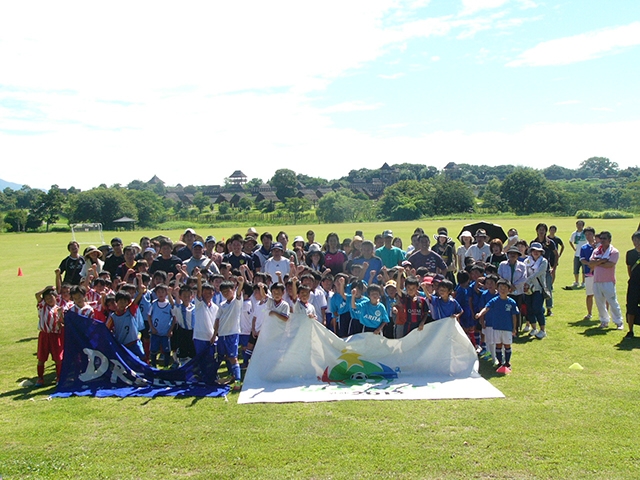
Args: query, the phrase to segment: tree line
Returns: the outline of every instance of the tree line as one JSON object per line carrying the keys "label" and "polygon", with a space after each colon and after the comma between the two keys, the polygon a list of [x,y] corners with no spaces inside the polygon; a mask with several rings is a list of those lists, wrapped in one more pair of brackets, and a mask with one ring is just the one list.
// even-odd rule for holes
{"label": "tree line", "polygon": [[[155,227],[169,220],[186,219],[211,223],[231,220],[249,212],[275,213],[271,218],[277,218],[279,212],[285,212],[295,220],[304,213],[307,220],[311,211],[319,221],[327,223],[384,220],[413,220],[425,217],[477,212],[496,214],[510,212],[520,215],[536,213],[551,213],[575,215],[579,210],[640,212],[640,169],[636,167],[621,169],[607,157],[593,157],[583,161],[576,170],[554,165],[544,169],[508,165],[494,166],[463,164],[449,164],[440,170],[433,166],[402,163],[388,168],[384,180],[386,185],[380,196],[372,197],[351,187],[355,184],[367,186],[380,179],[381,169],[351,170],[347,176],[334,180],[300,174],[288,169],[277,170],[268,182],[278,198],[255,203],[247,194],[234,206],[226,202],[215,204],[203,191],[205,187],[190,185],[182,189],[190,195],[190,201],[177,200],[166,195],[167,187],[161,183],[153,184],[135,180],[127,185],[100,186],[84,191],[72,187],[63,191],[56,185],[45,191],[24,186],[18,190],[7,188],[0,192],[0,208],[4,229],[8,231],[47,231],[62,218],[68,223],[100,222],[107,230],[114,227],[114,220],[124,216],[134,218],[138,226],[145,228]],[[315,203],[298,193],[301,184],[307,190],[325,187],[326,192]],[[244,187],[245,192],[264,183],[261,179],[253,178]]]}

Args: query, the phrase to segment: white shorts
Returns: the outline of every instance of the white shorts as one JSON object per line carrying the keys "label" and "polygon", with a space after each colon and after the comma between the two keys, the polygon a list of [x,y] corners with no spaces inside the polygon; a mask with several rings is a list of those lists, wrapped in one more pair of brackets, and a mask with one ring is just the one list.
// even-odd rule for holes
{"label": "white shorts", "polygon": [[484,340],[486,344],[494,344],[493,337],[493,333],[494,331],[492,327],[486,327],[482,329],[482,332],[484,336]]}
{"label": "white shorts", "polygon": [[511,331],[497,330],[493,330],[493,343],[498,344],[507,345],[511,345],[513,340],[513,336]]}
{"label": "white shorts", "polygon": [[593,285],[594,283],[594,277],[592,276],[586,276],[585,279],[585,291],[587,296],[591,296],[594,295]]}

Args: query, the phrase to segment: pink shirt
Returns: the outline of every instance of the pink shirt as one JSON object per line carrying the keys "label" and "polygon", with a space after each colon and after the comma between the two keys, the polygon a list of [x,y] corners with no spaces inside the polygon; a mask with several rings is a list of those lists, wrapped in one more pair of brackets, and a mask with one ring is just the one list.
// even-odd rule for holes
{"label": "pink shirt", "polygon": [[[609,268],[599,266],[594,268],[594,283],[603,283],[610,282],[615,283],[615,266],[610,268]],[[619,257],[619,251],[612,246],[611,247],[611,252],[608,259],[611,263],[617,264]],[[598,258],[598,248],[596,248],[591,256],[591,260],[594,260]],[[600,252],[600,257],[602,255]]]}

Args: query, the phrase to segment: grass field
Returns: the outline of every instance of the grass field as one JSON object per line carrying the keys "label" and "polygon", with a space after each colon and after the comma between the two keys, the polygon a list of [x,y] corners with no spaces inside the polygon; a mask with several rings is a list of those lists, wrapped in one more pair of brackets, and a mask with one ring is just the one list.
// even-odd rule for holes
{"label": "grass field", "polygon": [[[0,269],[0,439],[0,478],[24,478],[370,478],[640,478],[640,452],[637,445],[640,384],[640,339],[623,340],[624,332],[598,329],[596,321],[585,322],[584,291],[556,290],[554,316],[548,319],[548,337],[542,341],[521,339],[514,344],[513,375],[497,377],[484,364],[481,373],[506,395],[505,399],[379,402],[373,401],[272,405],[237,405],[235,393],[224,399],[133,398],[119,399],[76,398],[48,400],[52,387],[37,390],[19,387],[22,380],[35,378],[37,326],[34,292],[53,281],[53,272],[65,254],[70,234],[0,234],[2,262]],[[298,226],[284,228],[292,239],[312,227],[322,239],[330,230],[347,237],[360,228],[368,238],[388,227],[407,242],[414,228],[419,225],[432,235],[440,224],[448,227],[450,234],[457,235],[464,221]],[[638,223],[633,220],[593,220],[595,230],[611,230],[614,244],[622,253],[632,248],[630,238]],[[552,219],[567,247],[558,271],[556,286],[571,284],[571,250],[567,243],[576,221],[571,218]],[[497,223],[518,228],[521,238],[532,239],[538,218],[501,218]],[[627,270],[622,259],[617,269],[619,299],[624,306]],[[198,232],[222,238],[234,233],[233,228]],[[126,243],[138,240],[143,231],[119,233]],[[47,363],[47,380],[53,381],[53,363]],[[585,367],[581,372],[568,369],[575,361]],[[143,232],[166,234],[177,240],[180,232]],[[25,276],[16,276],[20,267]]]}

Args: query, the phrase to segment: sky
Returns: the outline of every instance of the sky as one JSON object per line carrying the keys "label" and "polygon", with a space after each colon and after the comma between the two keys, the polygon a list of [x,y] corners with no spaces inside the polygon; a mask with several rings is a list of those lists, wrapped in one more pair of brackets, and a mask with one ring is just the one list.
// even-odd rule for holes
{"label": "sky", "polygon": [[442,167],[449,162],[493,165],[510,164],[543,168],[554,164],[573,169],[590,156],[606,156],[623,168],[640,165],[637,137],[640,129],[640,7],[638,0],[490,0],[326,1],[318,2],[283,1],[211,2],[1,2],[0,16],[0,179],[40,188],[73,186],[84,190],[102,184],[125,184],[157,175],[168,185],[217,185],[239,168],[250,178],[269,179],[280,167],[331,180],[357,169],[406,162]]}

